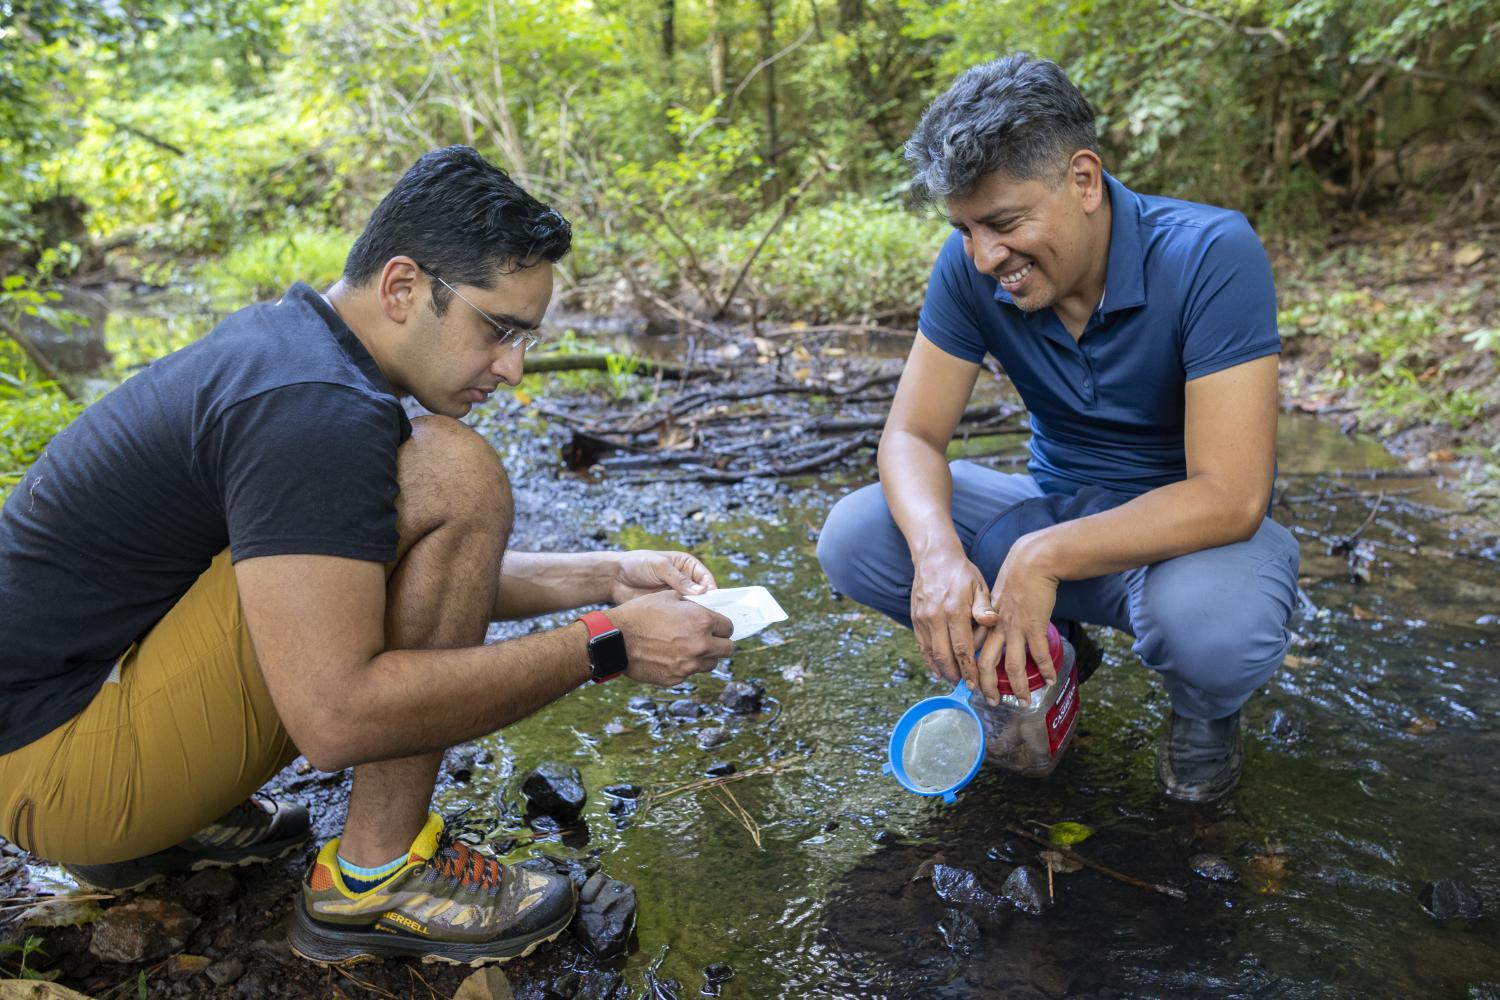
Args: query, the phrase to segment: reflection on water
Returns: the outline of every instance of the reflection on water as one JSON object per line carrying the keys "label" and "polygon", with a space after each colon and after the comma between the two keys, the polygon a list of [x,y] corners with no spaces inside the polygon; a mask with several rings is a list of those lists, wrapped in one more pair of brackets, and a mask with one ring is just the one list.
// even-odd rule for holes
{"label": "reflection on water", "polygon": [[[943,689],[927,679],[909,633],[829,593],[813,558],[817,526],[844,487],[822,483],[750,485],[724,498],[694,485],[653,484],[611,496],[608,484],[523,473],[534,449],[504,443],[547,431],[514,414],[494,423],[517,482],[518,505],[593,526],[609,508],[615,544],[686,544],[706,555],[722,585],[766,584],[791,618],[742,646],[724,675],[700,675],[691,691],[663,692],[622,682],[587,688],[490,740],[500,774],[521,773],[548,757],[577,765],[591,791],[587,845],[543,844],[560,855],[598,853],[607,871],[635,883],[641,900],[639,947],[626,966],[633,984],[662,943],[671,946],[662,972],[695,993],[708,963],[726,961],[737,970],[725,997],[872,996],[1492,996],[1500,987],[1493,917],[1473,927],[1444,927],[1421,912],[1416,893],[1431,878],[1460,877],[1500,901],[1500,866],[1493,852],[1500,739],[1491,723],[1500,707],[1493,670],[1496,626],[1474,624],[1500,609],[1495,563],[1429,552],[1467,548],[1448,536],[1445,511],[1398,504],[1449,502],[1425,479],[1353,483],[1306,473],[1390,463],[1378,448],[1306,419],[1283,420],[1284,521],[1302,538],[1305,605],[1294,655],[1246,710],[1246,778],[1227,808],[1196,810],[1165,805],[1151,783],[1155,739],[1167,702],[1156,679],[1134,661],[1126,637],[1105,633],[1106,666],[1084,687],[1078,742],[1050,780],[1031,782],[987,767],[951,807],[906,793],[881,771],[891,727],[906,707]],[[1097,831],[1077,848],[1088,858],[1136,877],[1187,889],[1183,903],[1085,871],[1055,876],[1055,905],[1043,915],[977,914],[977,939],[964,938],[919,868],[939,854],[997,891],[1014,863],[1037,864],[1036,848],[1006,831],[1068,820]],[[734,799],[757,826],[761,847],[727,803],[702,790],[655,800],[616,823],[600,787],[630,781],[647,797],[697,780],[717,761],[747,769],[776,760],[789,766],[733,784]],[[632,695],[715,703],[729,676],[762,679],[777,708],[758,715],[683,719],[626,708]],[[1363,584],[1350,583],[1348,557],[1325,548],[1367,519],[1374,498],[1317,499],[1382,488],[1392,497],[1360,537],[1376,545]],[[483,771],[468,785],[445,790],[444,806],[514,802],[513,783]],[[1189,857],[1218,854],[1239,874],[1236,881],[1214,884],[1192,874]],[[518,541],[544,547],[567,540],[543,520],[533,536],[520,525]],[[704,751],[697,736],[722,727],[729,742]]]}

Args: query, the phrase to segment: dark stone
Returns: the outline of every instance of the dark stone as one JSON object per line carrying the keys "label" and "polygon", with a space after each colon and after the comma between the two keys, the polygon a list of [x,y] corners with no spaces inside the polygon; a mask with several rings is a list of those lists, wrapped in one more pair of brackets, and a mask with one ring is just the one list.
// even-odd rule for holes
{"label": "dark stone", "polygon": [[1428,914],[1439,920],[1459,919],[1472,920],[1480,918],[1483,913],[1483,898],[1479,892],[1464,882],[1454,879],[1442,879],[1427,883],[1419,893],[1419,902]]}
{"label": "dark stone", "polygon": [[821,828],[822,832],[829,833],[836,831],[840,825],[837,820],[828,820]]}
{"label": "dark stone", "polygon": [[686,680],[666,689],[669,693],[681,695],[691,694],[696,688],[696,683],[691,680]]}
{"label": "dark stone", "polygon": [[1002,888],[1002,893],[1018,910],[1033,915],[1038,915],[1051,905],[1051,901],[1046,891],[1046,880],[1038,870],[1028,865],[1022,865],[1014,869]]}
{"label": "dark stone", "polygon": [[980,936],[980,929],[974,919],[960,910],[948,908],[937,924],[937,929],[945,944],[949,950],[962,955],[969,955]]}
{"label": "dark stone", "polygon": [[716,983],[723,983],[733,978],[735,974],[733,968],[726,963],[719,962],[708,965],[703,971],[703,975],[706,981]]}
{"label": "dark stone", "polygon": [[1058,998],[1066,996],[1073,982],[1073,974],[1057,965],[1046,964],[1035,968],[1031,971],[1032,984],[1041,992],[1050,998]]}
{"label": "dark stone", "polygon": [[629,711],[641,714],[654,715],[660,710],[657,702],[649,696],[638,695],[630,698],[627,707]]}
{"label": "dark stone", "polygon": [[1221,856],[1205,853],[1201,853],[1191,857],[1188,863],[1191,870],[1197,875],[1208,880],[1216,882],[1232,882],[1237,880],[1238,874],[1231,864]]}
{"label": "dark stone", "polygon": [[1301,733],[1292,717],[1282,710],[1277,709],[1272,711],[1267,720],[1265,728],[1267,735],[1278,741],[1285,742],[1291,742],[1300,737]]}
{"label": "dark stone", "polygon": [[549,761],[541,764],[524,779],[521,789],[530,810],[534,813],[551,817],[565,824],[578,817],[586,804],[587,796],[580,773],[576,768],[559,763]]}
{"label": "dark stone", "polygon": [[733,762],[715,761],[704,772],[706,776],[713,777],[727,776],[736,773],[737,767]]}
{"label": "dark stone", "polygon": [[698,735],[697,741],[700,748],[706,750],[714,749],[729,742],[731,737],[725,730],[719,727],[710,727],[701,731]]}
{"label": "dark stone", "polygon": [[178,904],[156,899],[140,899],[108,909],[96,924],[88,950],[103,961],[128,964],[159,959],[183,949],[188,938],[202,921]]}
{"label": "dark stone", "polygon": [[634,889],[628,884],[605,877],[601,873],[594,876],[585,884],[581,892],[577,916],[573,925],[575,937],[588,951],[601,958],[611,958],[625,951],[636,921],[637,903]]}
{"label": "dark stone", "polygon": [[233,898],[239,891],[239,884],[234,875],[224,869],[208,869],[197,873],[190,878],[181,886],[180,893],[190,904],[197,904],[206,902],[221,903]]}
{"label": "dark stone", "polygon": [[752,714],[761,711],[764,689],[759,683],[744,681],[733,681],[726,685],[719,697],[719,702],[732,714]]}
{"label": "dark stone", "polygon": [[707,712],[707,707],[696,702],[689,698],[680,698],[670,703],[667,708],[667,714],[675,718],[686,719],[697,719]]}
{"label": "dark stone", "polygon": [[582,860],[574,858],[565,858],[548,855],[542,855],[519,862],[519,867],[528,868],[545,873],[553,872],[567,876],[572,880],[577,888],[581,889],[600,868],[599,859],[590,857]]}
{"label": "dark stone", "polygon": [[252,972],[239,979],[236,985],[237,993],[248,1000],[260,1000],[265,997],[273,995],[270,983],[261,972]]}
{"label": "dark stone", "polygon": [[892,831],[887,829],[882,829],[875,834],[873,838],[873,842],[878,845],[885,845],[895,843],[898,839],[896,834]]}
{"label": "dark stone", "polygon": [[225,986],[237,982],[243,975],[245,970],[242,962],[234,957],[229,957],[214,964],[207,969],[205,975],[218,986]]}
{"label": "dark stone", "polygon": [[638,798],[641,791],[639,787],[632,784],[614,784],[601,788],[602,792],[613,799],[620,800],[634,800]]}
{"label": "dark stone", "polygon": [[621,974],[607,969],[594,970],[585,983],[581,991],[576,994],[577,1000],[613,1000],[619,992],[623,981]]}
{"label": "dark stone", "polygon": [[529,825],[533,831],[544,836],[556,835],[562,828],[556,819],[547,815],[540,815],[532,818]]}
{"label": "dark stone", "polygon": [[940,863],[932,865],[931,876],[934,889],[939,898],[951,904],[975,906],[991,917],[998,915],[1005,906],[1004,899],[983,886],[978,876],[972,871]]}
{"label": "dark stone", "polygon": [[567,970],[562,973],[546,986],[544,995],[547,1000],[572,1000],[577,996],[582,979],[577,971]]}

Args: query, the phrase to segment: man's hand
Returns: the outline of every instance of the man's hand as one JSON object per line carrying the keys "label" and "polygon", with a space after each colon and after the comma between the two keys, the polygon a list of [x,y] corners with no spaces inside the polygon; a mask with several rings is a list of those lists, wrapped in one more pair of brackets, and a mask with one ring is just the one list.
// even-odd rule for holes
{"label": "man's hand", "polygon": [[958,547],[928,556],[915,564],[911,604],[911,614],[915,636],[929,671],[956,685],[960,679],[969,681],[971,689],[978,689],[978,675],[974,655],[977,645],[998,620],[991,606],[990,592],[980,571]]}
{"label": "man's hand", "polygon": [[635,550],[619,553],[610,587],[610,602],[620,605],[635,598],[665,590],[671,590],[683,596],[701,594],[717,588],[714,577],[703,563],[689,553],[678,551]]}
{"label": "man's hand", "polygon": [[1056,602],[1058,579],[1046,571],[1038,559],[1036,546],[1027,542],[1038,537],[1035,533],[1019,540],[1011,549],[997,575],[991,593],[997,620],[982,646],[978,662],[979,688],[990,703],[995,705],[999,696],[996,670],[1002,659],[1012,692],[1021,695],[1029,690],[1025,666],[1028,651],[1049,685],[1056,680],[1056,667],[1051,661],[1046,628]]}
{"label": "man's hand", "polygon": [[677,592],[659,592],[635,598],[607,612],[624,636],[629,664],[625,674],[634,680],[669,688],[694,674],[711,670],[719,660],[733,654],[735,645],[727,639],[733,632],[733,622],[728,618],[683,598]]}

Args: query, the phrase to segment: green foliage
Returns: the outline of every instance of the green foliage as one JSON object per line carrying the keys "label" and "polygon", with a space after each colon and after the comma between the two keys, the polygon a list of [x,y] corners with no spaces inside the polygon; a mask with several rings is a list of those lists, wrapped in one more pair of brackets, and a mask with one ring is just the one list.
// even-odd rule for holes
{"label": "green foliage", "polygon": [[13,978],[27,980],[38,980],[46,977],[28,965],[35,956],[46,957],[43,939],[34,934],[19,942],[0,942],[0,955],[9,956],[6,961],[14,963],[16,967],[13,972],[6,970],[0,974],[0,979],[7,975]]}
{"label": "green foliage", "polygon": [[318,288],[325,288],[339,277],[355,235],[344,232],[296,228],[254,236],[240,243],[223,257],[206,261],[200,266],[195,276],[221,309],[236,309],[255,302],[277,297],[296,281],[304,281]]}

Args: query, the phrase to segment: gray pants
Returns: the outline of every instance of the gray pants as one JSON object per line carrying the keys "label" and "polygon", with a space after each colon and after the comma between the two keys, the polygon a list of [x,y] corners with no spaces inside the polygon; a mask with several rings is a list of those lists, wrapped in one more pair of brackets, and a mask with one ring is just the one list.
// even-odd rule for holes
{"label": "gray pants", "polygon": [[[1176,713],[1192,719],[1218,719],[1235,712],[1281,663],[1291,639],[1286,625],[1295,606],[1299,545],[1286,529],[1267,518],[1250,540],[1192,553],[1139,568],[1060,584],[1054,617],[1112,627],[1136,637],[1132,648],[1146,666],[1160,673]],[[818,557],[834,589],[909,626],[913,568],[907,543],[893,520],[878,483],[846,495],[831,509],[818,543]],[[1031,476],[1002,473],[960,460],[950,465],[954,485],[952,517],[960,541],[969,552],[978,531],[1008,506],[1043,494]]]}

